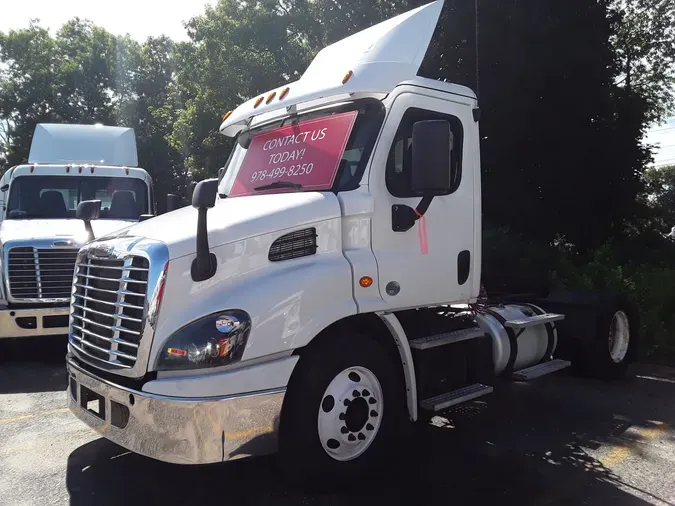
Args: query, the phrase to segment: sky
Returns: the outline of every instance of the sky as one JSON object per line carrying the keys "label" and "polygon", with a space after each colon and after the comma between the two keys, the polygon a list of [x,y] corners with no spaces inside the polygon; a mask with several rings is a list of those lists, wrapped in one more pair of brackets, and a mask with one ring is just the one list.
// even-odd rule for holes
{"label": "sky", "polygon": [[659,146],[654,151],[654,166],[675,165],[675,117],[671,117],[665,124],[654,126],[648,133],[646,137],[645,142],[649,144],[653,144]]}
{"label": "sky", "polygon": [[175,40],[187,40],[187,35],[182,23],[203,12],[207,0],[26,0],[0,0],[0,31],[5,32],[9,30],[27,27],[31,18],[39,18],[42,26],[48,27],[54,31],[71,18],[77,17],[90,20],[116,35],[128,34],[140,41],[150,36],[168,35]]}

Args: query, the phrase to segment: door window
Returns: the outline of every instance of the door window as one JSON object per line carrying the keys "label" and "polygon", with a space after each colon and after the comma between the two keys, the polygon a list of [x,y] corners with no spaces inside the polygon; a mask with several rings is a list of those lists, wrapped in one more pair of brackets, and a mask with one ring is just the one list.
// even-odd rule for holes
{"label": "door window", "polygon": [[461,181],[461,169],[463,138],[463,129],[460,119],[455,116],[418,108],[410,108],[404,114],[396,134],[388,157],[386,171],[386,184],[389,191],[393,196],[401,198],[414,197],[418,196],[412,189],[412,141],[413,125],[417,122],[427,120],[444,120],[449,121],[453,135],[453,149],[451,155],[451,163],[454,176],[454,180],[449,193],[453,193],[458,188]]}

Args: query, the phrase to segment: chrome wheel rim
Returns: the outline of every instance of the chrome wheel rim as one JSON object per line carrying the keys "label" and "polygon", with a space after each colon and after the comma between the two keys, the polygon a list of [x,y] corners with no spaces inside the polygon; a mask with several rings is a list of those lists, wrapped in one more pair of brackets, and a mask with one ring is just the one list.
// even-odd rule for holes
{"label": "chrome wheel rim", "polygon": [[623,361],[627,353],[630,339],[630,329],[627,315],[622,311],[617,311],[613,316],[610,326],[609,333],[609,350],[611,358],[615,363],[619,363]]}
{"label": "chrome wheel rim", "polygon": [[373,442],[380,428],[383,412],[383,392],[377,377],[367,367],[355,366],[346,369],[336,375],[325,390],[318,412],[318,432],[322,447],[329,456],[338,461],[348,461],[356,458],[363,454]]}

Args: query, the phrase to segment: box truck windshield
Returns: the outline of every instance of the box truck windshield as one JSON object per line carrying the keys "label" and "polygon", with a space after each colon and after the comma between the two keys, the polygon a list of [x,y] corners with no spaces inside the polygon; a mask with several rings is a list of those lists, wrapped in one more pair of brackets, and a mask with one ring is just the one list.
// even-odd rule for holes
{"label": "box truck windshield", "polygon": [[290,116],[266,126],[244,132],[238,138],[221,180],[219,188],[221,196],[234,197],[260,194],[302,191],[336,191],[354,189],[358,186],[382,123],[384,109],[381,103],[375,100],[364,100],[296,116]]}
{"label": "box truck windshield", "polygon": [[142,180],[134,178],[78,176],[22,176],[16,178],[11,185],[7,209],[7,219],[74,219],[76,210],[79,203],[86,200],[101,200],[100,219],[138,220],[140,215],[148,212],[148,187]]}

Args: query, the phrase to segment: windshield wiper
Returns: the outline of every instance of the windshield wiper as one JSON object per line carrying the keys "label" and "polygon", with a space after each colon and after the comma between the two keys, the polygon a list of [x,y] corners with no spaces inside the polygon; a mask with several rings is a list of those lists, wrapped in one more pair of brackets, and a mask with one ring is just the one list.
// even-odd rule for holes
{"label": "windshield wiper", "polygon": [[259,191],[271,189],[286,188],[291,188],[298,189],[303,188],[301,184],[288,181],[277,181],[272,183],[254,188],[254,190]]}

